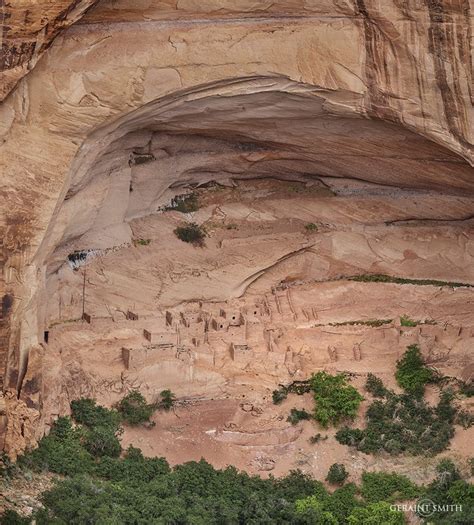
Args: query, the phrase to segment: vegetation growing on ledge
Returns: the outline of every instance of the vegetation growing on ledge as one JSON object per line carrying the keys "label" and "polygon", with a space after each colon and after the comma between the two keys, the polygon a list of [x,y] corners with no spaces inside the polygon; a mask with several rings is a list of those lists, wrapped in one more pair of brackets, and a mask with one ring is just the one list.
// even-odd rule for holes
{"label": "vegetation growing on ledge", "polygon": [[304,409],[300,410],[296,408],[292,408],[288,417],[287,420],[289,422],[293,425],[295,425],[299,422],[303,420],[307,420],[311,419],[311,414],[309,413],[305,410]]}
{"label": "vegetation growing on ledge", "polygon": [[150,244],[151,243],[151,239],[136,238],[138,239],[133,239],[133,242],[134,246],[146,246]]}
{"label": "vegetation growing on ledge", "polygon": [[418,397],[423,397],[426,384],[433,381],[435,377],[434,372],[426,366],[423,359],[418,345],[414,344],[409,346],[401,359],[397,363],[397,370],[395,376],[398,384],[408,393]]}
{"label": "vegetation growing on ledge", "polygon": [[166,411],[170,411],[173,406],[175,402],[175,398],[176,396],[168,389],[167,389],[160,392],[160,396],[161,400],[156,405],[158,409],[162,409]]}
{"label": "vegetation growing on ledge", "polygon": [[383,283],[406,284],[411,284],[423,286],[431,286],[450,287],[454,288],[459,287],[474,287],[472,284],[456,282],[427,279],[415,279],[395,277],[384,274],[364,274],[360,275],[347,277],[345,279],[358,282],[374,282]]}
{"label": "vegetation growing on ledge", "polygon": [[204,229],[196,223],[189,223],[188,225],[182,226],[177,227],[174,231],[175,235],[181,240],[188,243],[192,244],[196,246],[203,246],[206,233]]}
{"label": "vegetation growing on ledge", "polygon": [[367,454],[376,454],[384,451],[392,455],[397,455],[405,453],[415,455],[435,455],[446,449],[454,433],[454,426],[457,410],[453,403],[453,395],[449,390],[442,393],[438,404],[434,407],[429,406],[423,399],[416,395],[410,394],[397,395],[387,389],[384,400],[376,400],[369,407],[366,414],[367,424],[364,429],[356,429],[344,427],[337,432],[336,439],[342,444],[352,446]]}
{"label": "vegetation growing on ledge", "polygon": [[368,372],[367,380],[365,385],[365,389],[371,394],[375,397],[382,398],[386,396],[388,392],[384,385],[382,380],[373,374]]}
{"label": "vegetation growing on ledge", "polygon": [[371,320],[360,320],[348,321],[329,323],[329,326],[333,326],[335,327],[340,326],[344,326],[348,325],[350,326],[359,325],[363,325],[373,327],[379,327],[393,322],[393,319],[373,319]]}
{"label": "vegetation growing on ledge", "polygon": [[316,233],[318,230],[318,226],[314,223],[309,223],[305,224],[305,230],[309,233]]}
{"label": "vegetation growing on ledge", "polygon": [[189,194],[176,196],[172,201],[170,205],[165,207],[165,211],[174,210],[183,213],[190,213],[195,212],[199,209],[199,205],[198,198],[197,194],[193,192]]}
{"label": "vegetation growing on ledge", "polygon": [[314,413],[314,417],[325,429],[331,424],[336,425],[342,421],[355,418],[357,414],[360,404],[363,398],[353,386],[347,384],[347,378],[342,374],[333,376],[323,371],[312,376],[310,381],[311,389],[314,393],[314,397],[316,404]]}
{"label": "vegetation growing on ledge", "polygon": [[282,386],[278,389],[274,390],[272,394],[272,399],[274,404],[278,404],[287,398],[288,394],[293,393],[298,395],[302,395],[311,391],[310,380],[304,381],[295,381],[287,386]]}
{"label": "vegetation growing on ledge", "polygon": [[404,327],[415,327],[421,324],[426,324],[433,325],[437,324],[435,320],[430,319],[420,320],[414,320],[410,318],[410,317],[406,315],[402,315],[400,318],[400,325]]}
{"label": "vegetation growing on ledge", "polygon": [[136,426],[145,423],[149,421],[155,409],[153,405],[147,403],[142,394],[138,390],[133,390],[126,395],[117,405],[117,409],[123,421],[133,426]]}

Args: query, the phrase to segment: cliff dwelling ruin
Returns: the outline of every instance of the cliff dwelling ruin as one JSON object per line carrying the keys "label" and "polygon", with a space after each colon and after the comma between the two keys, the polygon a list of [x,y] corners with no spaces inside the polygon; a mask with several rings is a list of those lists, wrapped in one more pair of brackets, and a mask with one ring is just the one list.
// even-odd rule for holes
{"label": "cliff dwelling ruin", "polygon": [[[413,458],[371,457],[336,442],[332,428],[327,441],[313,446],[307,440],[316,433],[314,421],[292,426],[286,418],[291,407],[312,409],[310,393],[274,405],[271,392],[283,386],[307,380],[315,372],[344,373],[361,392],[369,372],[396,390],[396,364],[410,345],[418,345],[426,363],[443,376],[470,383],[473,370],[474,314],[474,117],[472,87],[472,4],[463,1],[409,2],[295,1],[259,2],[61,1],[54,7],[42,0],[36,8],[5,6],[0,114],[2,316],[0,320],[0,446],[13,460],[36,445],[58,417],[70,414],[70,402],[86,396],[109,408],[135,388],[151,403],[166,388],[176,394],[176,411],[157,416],[154,428],[125,427],[121,446],[138,445],[146,456],[164,456],[172,465],[203,457],[218,469],[231,464],[252,474],[281,476],[297,468],[321,480],[334,462],[350,464],[356,474],[378,467],[405,473],[416,471]],[[467,462],[474,433],[472,428],[455,430],[449,453]],[[198,242],[184,242],[176,232],[191,227],[201,235]],[[369,400],[364,399],[356,424],[362,425]],[[434,402],[439,397],[438,387],[430,386],[426,395]],[[464,410],[472,410],[472,397],[460,400]],[[428,479],[433,467],[428,463],[419,480]]]}

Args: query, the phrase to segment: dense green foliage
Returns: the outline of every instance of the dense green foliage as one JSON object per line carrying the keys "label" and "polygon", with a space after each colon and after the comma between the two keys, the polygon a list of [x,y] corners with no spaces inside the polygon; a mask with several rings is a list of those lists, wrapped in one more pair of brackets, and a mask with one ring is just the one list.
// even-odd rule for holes
{"label": "dense green foliage", "polygon": [[454,421],[456,410],[452,404],[452,395],[448,392],[444,392],[436,408],[430,406],[422,399],[408,394],[396,395],[390,392],[385,400],[375,400],[369,407],[366,414],[367,424],[365,429],[353,429],[345,427],[337,432],[336,438],[340,443],[355,447],[359,450],[368,454],[378,453],[384,451],[394,455],[405,453],[417,455],[423,454],[432,455],[439,453],[447,447],[454,433]]}
{"label": "dense green foliage", "polygon": [[400,501],[414,499],[420,495],[420,488],[405,476],[394,473],[376,472],[364,472],[362,478],[361,493],[365,500],[372,503],[383,501]]}
{"label": "dense green foliage", "polygon": [[117,409],[123,421],[133,426],[139,425],[149,421],[155,409],[153,405],[147,403],[142,394],[136,390],[131,390],[117,405]]}
{"label": "dense green foliage", "polygon": [[408,347],[401,360],[397,361],[397,370],[395,376],[398,383],[407,393],[422,397],[424,393],[425,385],[434,379],[434,375],[432,370],[426,367],[419,348],[416,344],[413,344]]}
{"label": "dense green foliage", "polygon": [[349,475],[344,465],[339,463],[335,463],[330,466],[328,473],[326,477],[326,481],[333,485],[343,485]]}
{"label": "dense green foliage", "polygon": [[[438,464],[437,469],[438,474],[435,480],[429,484],[420,500],[424,503],[429,500],[440,507],[423,523],[437,525],[471,525],[474,521],[474,486],[462,479],[459,472],[454,464],[449,460],[444,459]],[[454,507],[447,508],[450,504]]]}
{"label": "dense green foliage", "polygon": [[371,503],[366,507],[354,509],[353,513],[348,518],[348,525],[405,525],[406,520],[402,512],[398,511],[392,510],[390,504],[383,502]]}
{"label": "dense green foliage", "polygon": [[311,377],[310,383],[316,404],[314,413],[314,417],[322,426],[326,428],[331,424],[337,424],[343,420],[354,419],[357,414],[360,404],[363,398],[353,386],[347,384],[347,379],[342,373],[334,376],[323,371],[315,374]]}
{"label": "dense green foliage", "polygon": [[72,476],[88,472],[92,469],[93,463],[93,457],[89,451],[87,451],[83,445],[84,438],[87,430],[83,428],[73,428],[70,418],[60,417],[53,426],[48,436],[44,437],[40,442],[39,446],[19,459],[20,466],[27,467],[35,471],[50,471],[59,474]]}
{"label": "dense green foliage", "polygon": [[382,398],[386,396],[388,392],[383,383],[381,379],[369,372],[366,380],[365,389],[371,394],[375,397]]}
{"label": "dense green foliage", "polygon": [[99,405],[97,405],[94,399],[87,398],[71,401],[71,411],[73,420],[90,428],[100,426],[114,427],[117,428],[120,423],[120,416],[117,411],[108,409]]}
{"label": "dense green foliage", "polygon": [[203,246],[206,234],[204,229],[196,223],[192,222],[184,226],[180,226],[175,229],[174,232],[179,239],[185,242],[198,246]]}

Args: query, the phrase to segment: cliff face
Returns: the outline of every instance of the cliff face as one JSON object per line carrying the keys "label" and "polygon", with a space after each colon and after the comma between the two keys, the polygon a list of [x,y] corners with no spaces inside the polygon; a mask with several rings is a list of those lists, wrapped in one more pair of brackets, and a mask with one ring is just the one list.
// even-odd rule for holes
{"label": "cliff face", "polygon": [[[5,389],[21,393],[24,412],[16,401],[12,411],[29,415],[10,417],[10,428],[20,428],[18,417],[27,421],[22,447],[38,438],[30,428],[42,407],[40,343],[50,321],[48,297],[56,294],[54,273],[60,271],[68,254],[78,249],[110,249],[131,240],[130,220],[155,212],[164,192],[178,185],[221,179],[227,183],[244,174],[302,180],[343,180],[465,196],[474,193],[473,162],[472,2],[468,0],[287,0],[279,2],[226,1],[98,1],[19,3],[1,6],[3,16],[0,96],[5,99],[0,108],[0,154],[2,207],[0,211],[2,311],[0,331],[0,357]],[[136,202],[128,192],[134,177],[129,163],[131,154],[153,151],[154,158],[163,158],[157,169],[159,184],[150,186]],[[197,136],[203,139],[196,151],[183,149],[182,140],[192,143]],[[29,386],[21,391],[26,378]]]}
{"label": "cliff face", "polygon": [[0,58],[0,100],[3,100],[23,76],[34,67],[44,51],[48,48],[59,33],[82,17],[89,7],[95,4],[95,0],[79,0],[69,1],[63,0],[52,2],[48,0],[41,0],[33,3],[28,1],[2,2],[0,6],[0,21],[2,32]]}

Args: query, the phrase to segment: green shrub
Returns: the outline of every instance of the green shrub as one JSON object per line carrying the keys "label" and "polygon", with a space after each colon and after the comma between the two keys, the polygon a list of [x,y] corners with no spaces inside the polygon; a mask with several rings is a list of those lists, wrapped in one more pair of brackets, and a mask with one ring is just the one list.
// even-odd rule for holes
{"label": "green shrub", "polygon": [[[337,322],[329,323],[329,326],[336,326],[334,327],[343,326],[355,326],[360,325],[364,326],[377,327],[392,323],[393,319],[372,319],[368,320],[357,320]],[[323,325],[317,325],[320,326],[325,326]]]}
{"label": "green shrub", "polygon": [[347,384],[347,380],[343,374],[333,376],[323,371],[312,376],[310,382],[316,404],[314,414],[315,419],[325,428],[332,424],[337,424],[342,421],[348,419],[354,419],[357,414],[360,404],[363,398],[353,386]]}
{"label": "green shrub", "polygon": [[189,213],[197,211],[199,207],[198,197],[196,193],[189,193],[191,194],[176,196],[172,201],[171,205],[166,207],[165,210],[174,210],[183,213]]}
{"label": "green shrub", "polygon": [[172,408],[175,401],[175,395],[171,392],[172,391],[168,389],[160,392],[160,395],[161,399],[158,404],[158,408],[163,410],[168,411]]}
{"label": "green shrub", "polygon": [[304,409],[300,410],[295,408],[292,408],[288,417],[287,420],[289,422],[293,425],[295,425],[299,422],[303,420],[307,420],[311,419],[311,415],[305,410]]}
{"label": "green shrub", "polygon": [[367,507],[356,507],[348,518],[347,523],[349,525],[403,525],[407,523],[403,512],[396,510],[392,510],[391,505],[385,502],[370,503]]}
{"label": "green shrub", "polygon": [[[462,479],[458,470],[452,461],[448,459],[443,459],[437,466],[437,477],[430,483],[421,497],[420,503],[425,503],[429,500],[435,505],[439,506],[436,512],[431,515],[424,523],[436,524],[442,525],[457,524],[461,525],[474,523],[474,486]],[[457,506],[457,508],[448,508],[449,505]]]}
{"label": "green shrub", "polygon": [[410,479],[405,476],[394,473],[378,472],[364,472],[362,475],[361,493],[365,500],[370,503],[382,501],[401,501],[413,499],[419,496],[421,492],[419,487],[413,483]]}
{"label": "green shrub", "polygon": [[474,395],[474,384],[471,380],[471,382],[462,382],[461,380],[460,384],[459,393],[467,397],[473,397]]}
{"label": "green shrub", "polygon": [[335,463],[330,466],[328,473],[326,477],[326,481],[333,485],[343,485],[349,475],[344,465],[339,463]]}
{"label": "green shrub", "polygon": [[107,426],[116,429],[118,429],[120,422],[120,417],[116,410],[110,409],[97,405],[95,399],[85,398],[80,398],[82,399],[72,401],[70,405],[73,419],[76,423],[79,423],[91,428],[98,426]]}
{"label": "green shrub", "polygon": [[388,392],[384,385],[382,380],[373,374],[369,372],[366,380],[365,389],[375,397],[382,398],[386,396]]}
{"label": "green shrub", "polygon": [[204,229],[196,223],[190,223],[186,225],[178,227],[174,230],[175,235],[181,240],[188,243],[198,246],[203,246],[206,234]]}
{"label": "green shrub", "polygon": [[98,426],[89,430],[86,435],[84,441],[84,447],[92,456],[97,457],[107,456],[114,457],[118,457],[121,452],[121,445],[114,429],[108,426]]}
{"label": "green shrub", "polygon": [[340,443],[355,447],[362,452],[369,454],[374,454],[384,451],[392,455],[397,455],[402,453],[434,455],[446,449],[454,433],[453,423],[456,410],[452,404],[452,395],[449,391],[441,394],[440,403],[435,407],[431,407],[422,399],[416,396],[405,394],[401,395],[389,394],[385,400],[376,400],[369,407],[366,414],[367,424],[364,429],[356,429],[344,428],[337,432],[336,438]]}
{"label": "green shrub", "polygon": [[459,425],[466,429],[470,428],[474,423],[474,415],[471,413],[465,410],[461,410],[457,412],[455,423]]}
{"label": "green shrub", "polygon": [[78,474],[91,472],[93,468],[93,460],[92,456],[82,445],[85,433],[80,429],[74,429],[68,417],[60,417],[53,425],[49,434],[41,439],[36,449],[28,452],[18,460],[19,465],[30,469],[34,471],[50,471],[59,474],[72,476]]}
{"label": "green shrub", "polygon": [[402,315],[400,318],[400,325],[404,327],[416,327],[418,324],[418,322],[411,319],[406,315]]}
{"label": "green shrub", "polygon": [[134,246],[146,246],[150,244],[151,243],[151,239],[136,238],[138,239],[134,239],[133,242]]}
{"label": "green shrub", "polygon": [[309,223],[305,224],[305,230],[309,233],[317,232],[318,230],[318,226],[314,223]]}
{"label": "green shrub", "polygon": [[357,488],[354,484],[349,483],[330,494],[321,486],[316,488],[315,493],[302,499],[298,499],[295,506],[297,515],[301,521],[297,521],[297,523],[337,525],[346,523],[349,515],[361,504],[356,497]]}
{"label": "green shrub", "polygon": [[139,425],[149,421],[154,411],[153,405],[148,404],[142,394],[138,390],[133,390],[126,395],[117,405],[117,409],[123,421],[133,426]]}
{"label": "green shrub", "polygon": [[417,344],[413,344],[408,347],[401,360],[397,361],[397,370],[395,376],[400,387],[401,387],[407,392],[417,396],[422,397],[424,393],[425,385],[434,379],[434,375],[432,370],[426,367],[419,348]]}
{"label": "green shrub", "polygon": [[272,400],[274,404],[280,404],[280,403],[287,398],[288,394],[287,390],[284,388],[280,388],[282,389],[277,389],[272,392]]}

